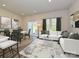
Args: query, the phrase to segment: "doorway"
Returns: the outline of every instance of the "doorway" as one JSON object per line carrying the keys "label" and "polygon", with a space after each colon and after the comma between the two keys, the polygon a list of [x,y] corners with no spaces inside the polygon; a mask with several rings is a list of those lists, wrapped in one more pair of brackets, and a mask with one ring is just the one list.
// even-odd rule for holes
{"label": "doorway", "polygon": [[31,21],[27,23],[27,30],[28,32],[30,28],[31,30],[30,35],[34,35],[35,34],[36,36],[38,28],[37,26],[37,22],[36,21],[32,22],[34,21]]}

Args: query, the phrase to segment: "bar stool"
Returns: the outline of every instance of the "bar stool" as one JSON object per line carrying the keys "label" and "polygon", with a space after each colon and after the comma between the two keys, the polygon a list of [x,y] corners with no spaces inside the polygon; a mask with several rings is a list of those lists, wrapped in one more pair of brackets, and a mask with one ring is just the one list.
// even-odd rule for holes
{"label": "bar stool", "polygon": [[0,49],[2,49],[2,51],[3,55],[2,55],[4,59],[6,52],[5,54],[5,49],[10,48],[11,48],[12,51],[12,48],[15,44],[17,47],[17,51],[16,51],[18,55],[18,57],[20,57],[19,53],[18,44],[16,41],[8,40],[7,40],[3,42],[0,42]]}

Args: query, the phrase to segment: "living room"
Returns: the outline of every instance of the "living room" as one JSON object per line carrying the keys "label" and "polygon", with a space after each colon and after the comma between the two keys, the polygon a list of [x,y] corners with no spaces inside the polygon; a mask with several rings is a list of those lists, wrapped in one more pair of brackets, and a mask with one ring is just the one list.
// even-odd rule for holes
{"label": "living room", "polygon": [[[72,23],[76,21],[72,21],[75,19],[70,17],[73,17],[71,16],[75,17],[74,16],[74,14],[78,14],[79,8],[79,0],[59,0],[61,1],[53,0],[40,0],[36,1],[38,0],[33,1],[29,0],[25,1],[27,0],[16,0],[18,1],[14,0],[13,1],[5,0],[7,1],[3,0],[0,0],[0,31],[2,31],[2,28],[9,28],[10,32],[10,34],[12,33],[13,29],[21,28],[20,29],[22,30],[23,38],[20,38],[22,39],[18,41],[20,41],[19,46],[21,46],[21,50],[19,47],[20,50],[18,54],[22,55],[19,57],[23,58],[27,56],[27,57],[34,58],[35,56],[35,58],[39,57],[37,58],[43,57],[45,58],[46,55],[48,59],[48,57],[54,58],[63,58],[61,57],[68,58],[75,58],[79,57],[78,53],[79,54],[77,50],[78,50],[77,46],[78,44],[76,45],[75,43],[76,47],[73,48],[72,45],[74,45],[73,42],[68,41],[67,43],[62,40],[62,37],[60,40],[60,43],[61,41],[60,45],[58,44],[59,34],[61,34],[62,31],[67,31],[69,33],[79,33],[79,29],[74,27],[74,25],[76,24]],[[53,56],[52,54],[52,57],[48,54],[50,54],[49,52],[45,53],[45,55],[44,57],[44,53],[43,55],[42,53],[46,51],[49,51],[49,47],[48,50],[44,50],[43,52],[39,53],[38,56],[30,55],[25,54],[27,55],[25,55],[22,50],[26,49],[24,48],[29,46],[26,45],[29,45],[31,42],[32,44],[33,38],[35,41],[33,43],[37,43],[35,42],[40,41],[38,42],[41,46],[43,44],[39,43],[43,41],[37,39],[40,39],[40,37],[42,38],[43,36],[47,36],[43,38],[48,40],[50,37],[51,41],[47,44],[51,45],[49,44],[50,42],[52,46],[52,41],[54,41],[55,45],[54,43],[56,49],[60,49],[61,48],[59,48],[61,44],[62,47],[61,51],[63,48],[64,50],[65,51],[70,53],[68,55],[66,52],[65,56],[62,50],[59,54],[60,55],[56,55],[56,52]],[[53,27],[51,28],[52,24],[53,25],[52,23],[54,19],[58,20],[57,19],[59,16],[61,19],[61,24],[59,28],[61,28],[61,30],[57,30],[57,28],[55,24],[58,24],[59,22],[57,23],[56,21],[54,25],[55,27],[54,29]],[[46,20],[46,25],[48,24],[49,25],[45,27],[47,28],[45,28],[48,31],[50,31],[48,32],[53,34],[51,35],[43,33],[45,35],[41,35],[41,31],[45,29],[43,28],[44,27],[46,26],[44,26],[42,25],[45,24],[45,21],[43,22],[44,19],[48,20],[47,19],[49,20],[47,22]],[[65,44],[64,46],[62,45],[66,43],[68,46],[68,44],[71,45],[72,48],[71,49],[70,47],[71,51],[67,50],[65,50],[71,46],[65,47],[64,48]],[[2,23],[2,19],[6,19],[6,20],[9,19],[7,23],[6,22],[5,20]],[[29,29],[31,29],[30,34],[30,36],[25,33],[28,33],[29,31]],[[0,33],[2,35],[5,33],[1,32]],[[45,38],[48,36],[49,36],[49,38]],[[39,48],[37,49],[35,50],[37,50],[41,49]],[[56,34],[56,38],[54,37]],[[54,39],[58,39],[56,40],[52,40]],[[28,52],[30,50],[32,52],[29,48]],[[75,51],[76,48],[76,52],[72,52]],[[12,39],[12,38],[13,37],[9,38]],[[77,42],[79,41],[77,40],[76,40]],[[43,56],[39,55],[42,54],[42,55]],[[13,59],[15,57],[14,55]],[[51,21],[49,21],[50,20],[51,18]],[[63,41],[64,43],[61,42]],[[46,47],[41,47],[44,48]],[[35,40],[36,38],[37,40]],[[15,39],[14,41],[16,41]],[[45,42],[47,42],[46,40]],[[11,47],[10,49],[12,49]],[[59,50],[55,50],[57,51]],[[78,56],[76,56],[77,54]],[[5,25],[7,26],[4,26]],[[53,28],[53,31],[52,29]],[[70,43],[72,44],[69,44]]]}

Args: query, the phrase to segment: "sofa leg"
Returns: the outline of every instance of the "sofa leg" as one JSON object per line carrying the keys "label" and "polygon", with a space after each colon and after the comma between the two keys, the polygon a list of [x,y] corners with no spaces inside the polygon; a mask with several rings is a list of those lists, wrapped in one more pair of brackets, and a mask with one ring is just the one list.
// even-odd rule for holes
{"label": "sofa leg", "polygon": [[60,44],[59,41],[58,44]]}
{"label": "sofa leg", "polygon": [[66,53],[65,51],[64,54]]}

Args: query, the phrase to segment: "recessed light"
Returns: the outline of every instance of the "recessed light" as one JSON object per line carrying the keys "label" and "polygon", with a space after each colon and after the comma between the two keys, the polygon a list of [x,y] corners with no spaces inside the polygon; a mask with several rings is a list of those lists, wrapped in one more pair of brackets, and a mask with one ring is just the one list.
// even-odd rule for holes
{"label": "recessed light", "polygon": [[53,0],[48,0],[50,2]]}
{"label": "recessed light", "polygon": [[2,4],[3,7],[7,6],[5,5],[7,4]]}

